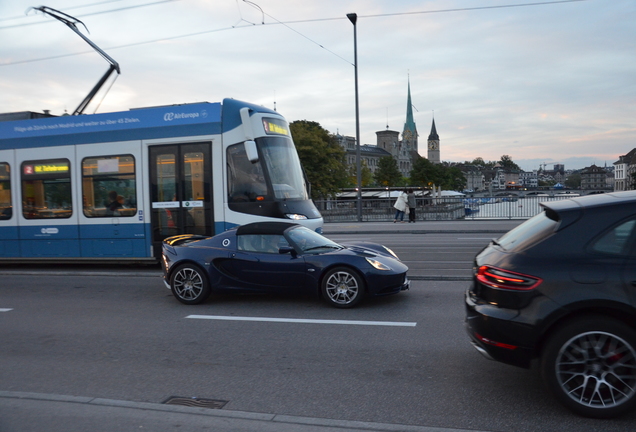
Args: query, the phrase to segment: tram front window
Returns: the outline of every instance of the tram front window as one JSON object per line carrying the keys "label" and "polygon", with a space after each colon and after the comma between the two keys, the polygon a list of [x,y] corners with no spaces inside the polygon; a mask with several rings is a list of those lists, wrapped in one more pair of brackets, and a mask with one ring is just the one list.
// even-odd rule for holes
{"label": "tram front window", "polygon": [[228,147],[227,154],[228,197],[230,203],[283,200],[304,200],[308,198],[298,156],[291,140],[281,137],[264,137],[256,140],[261,158],[258,162],[252,163],[248,160],[243,144],[239,144]]}
{"label": "tram front window", "polygon": [[265,163],[269,174],[275,198],[285,200],[289,199],[300,200],[304,200],[308,199],[306,188],[300,162],[295,148],[291,140],[281,137],[268,137],[257,140]]}
{"label": "tram front window", "polygon": [[229,202],[239,203],[271,200],[271,195],[266,182],[262,167],[261,162],[252,163],[248,160],[243,143],[228,147],[227,151],[228,187],[228,194]]}

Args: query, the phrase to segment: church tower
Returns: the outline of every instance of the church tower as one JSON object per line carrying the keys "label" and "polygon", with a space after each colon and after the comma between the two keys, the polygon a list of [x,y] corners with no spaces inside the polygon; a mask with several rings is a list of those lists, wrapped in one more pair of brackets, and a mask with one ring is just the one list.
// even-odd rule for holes
{"label": "church tower", "polygon": [[413,108],[411,99],[410,82],[410,77],[408,83],[407,110],[406,120],[402,134],[402,146],[404,151],[409,154],[409,158],[411,153],[412,152],[418,153],[418,135],[416,127],[413,116]]}
{"label": "church tower", "polygon": [[440,164],[440,158],[439,137],[437,133],[434,118],[433,119],[432,124],[431,131],[428,137],[428,159],[431,163]]}

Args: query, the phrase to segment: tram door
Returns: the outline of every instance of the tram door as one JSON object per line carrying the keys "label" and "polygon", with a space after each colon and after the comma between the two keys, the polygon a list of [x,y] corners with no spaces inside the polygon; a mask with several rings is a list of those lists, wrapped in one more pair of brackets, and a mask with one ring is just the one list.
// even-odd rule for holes
{"label": "tram door", "polygon": [[154,256],[160,257],[162,240],[170,236],[187,233],[205,235],[212,235],[213,217],[211,194],[211,142],[153,146],[149,148],[149,166],[152,211],[151,218]]}

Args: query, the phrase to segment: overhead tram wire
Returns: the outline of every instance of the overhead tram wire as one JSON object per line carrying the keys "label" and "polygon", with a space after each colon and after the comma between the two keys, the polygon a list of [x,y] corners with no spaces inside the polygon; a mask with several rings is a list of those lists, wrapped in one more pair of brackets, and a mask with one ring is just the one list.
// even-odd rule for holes
{"label": "overhead tram wire", "polygon": [[[171,37],[152,40],[144,41],[122,45],[104,48],[110,51],[111,50],[136,46],[173,40],[182,38],[223,31],[230,30],[237,28],[248,27],[246,26],[232,26],[234,27],[229,27],[212,30],[209,30]],[[64,54],[37,59],[23,60],[0,64],[0,67],[5,66],[19,64],[29,63],[62,58],[92,53],[95,51],[84,51],[80,52]]]}
{"label": "overhead tram wire", "polygon": [[[104,14],[109,13],[116,12],[150,6],[177,1],[181,0],[160,0],[155,2],[138,5],[130,6],[102,11],[87,13],[82,15],[78,15],[79,18],[83,18],[89,16]],[[53,21],[45,20],[47,21],[42,21],[26,23],[5,26],[0,28],[0,30],[23,27],[42,24],[48,23]],[[87,6],[78,6],[70,8],[67,8],[67,10],[90,6],[88,4]],[[107,3],[109,2],[103,2],[90,5],[91,6]],[[7,18],[7,20],[12,19],[17,19],[15,18]]]}
{"label": "overhead tram wire", "polygon": [[[489,10],[520,7],[543,6],[549,5],[580,2],[590,1],[588,0],[554,0],[542,2],[488,6],[479,6],[475,7],[425,11],[405,12],[384,14],[366,15],[359,15],[358,18],[373,18],[408,15],[442,13],[460,12],[482,10]],[[121,45],[107,48],[109,50],[124,48],[179,39],[183,38],[236,29],[255,26],[254,22],[249,25],[236,25],[228,27],[180,35],[164,38]],[[5,66],[36,62],[86,54],[93,51],[84,51],[43,58],[26,60],[22,60],[0,64],[0,67]],[[287,21],[283,22],[276,20],[276,23],[263,23],[262,26],[273,25],[282,25],[313,22],[344,20],[348,18],[344,17],[335,17],[333,18],[320,18],[301,20]],[[174,1],[180,1],[178,0],[164,0],[147,5]],[[351,64],[348,60],[344,59],[336,54],[332,53],[337,56]],[[267,14],[267,16],[275,20],[276,19]],[[0,27],[1,30],[10,27]],[[300,33],[288,26],[293,31]],[[312,40],[301,34],[305,38]],[[320,46],[317,42],[312,41]]]}
{"label": "overhead tram wire", "polygon": [[557,4],[590,1],[588,0],[553,0],[551,1],[538,2],[532,3],[514,4],[490,6],[482,6],[459,8],[441,10],[394,13],[369,15],[360,15],[359,18],[375,18],[393,16],[409,15],[424,14],[441,13],[460,12],[482,10],[500,9],[521,7],[542,6]]}
{"label": "overhead tram wire", "polygon": [[[123,1],[121,0],[105,0],[105,1],[94,3],[84,5],[67,7],[63,9],[67,10],[71,10],[101,5],[119,1]],[[5,21],[7,21],[19,19],[23,19],[25,15],[19,15],[21,16],[8,17],[4,18],[0,18],[0,22]],[[42,21],[45,22],[50,22],[48,21]]]}

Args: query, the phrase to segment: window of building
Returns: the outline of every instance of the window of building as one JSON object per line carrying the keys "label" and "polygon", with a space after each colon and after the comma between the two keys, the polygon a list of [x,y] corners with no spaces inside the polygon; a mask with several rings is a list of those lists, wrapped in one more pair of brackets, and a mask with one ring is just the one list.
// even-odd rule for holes
{"label": "window of building", "polygon": [[21,164],[23,215],[27,219],[70,218],[73,212],[71,186],[70,160],[66,159],[52,159],[48,160],[26,161]]}
{"label": "window of building", "polygon": [[12,218],[11,182],[10,181],[10,167],[8,163],[0,163],[0,220],[6,220]]}
{"label": "window of building", "polygon": [[132,155],[119,155],[115,156],[94,157],[86,158],[82,161],[82,180],[83,210],[85,217],[133,217],[137,211],[135,160]]}

